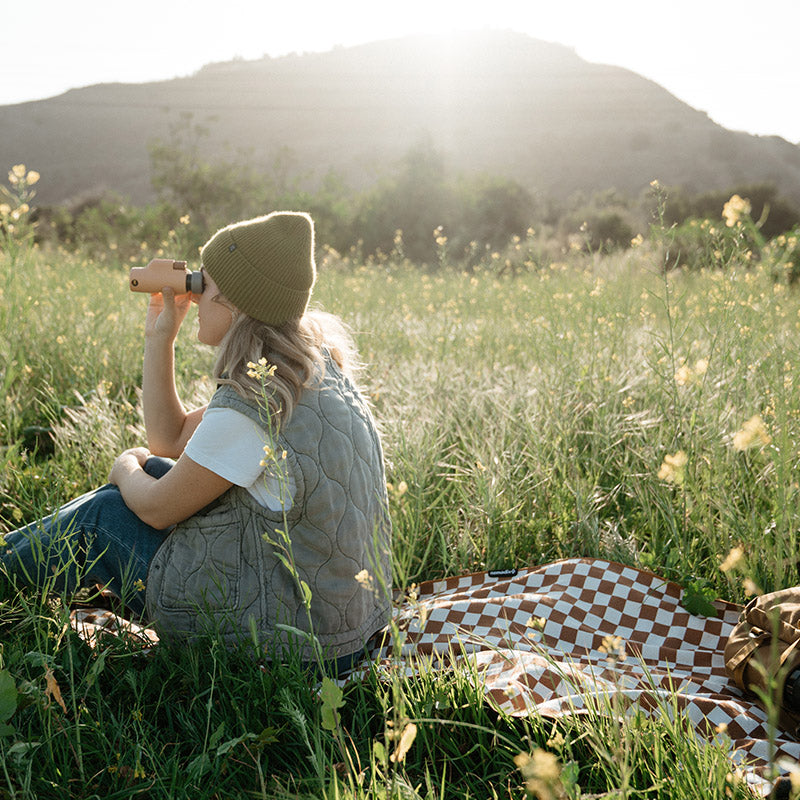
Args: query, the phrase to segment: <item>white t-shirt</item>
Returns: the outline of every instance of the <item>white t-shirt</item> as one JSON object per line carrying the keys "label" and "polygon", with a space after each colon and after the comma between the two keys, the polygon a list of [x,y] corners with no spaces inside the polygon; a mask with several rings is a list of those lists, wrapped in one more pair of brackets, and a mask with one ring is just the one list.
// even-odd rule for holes
{"label": "white t-shirt", "polygon": [[[236,485],[246,488],[261,505],[274,511],[289,510],[292,506],[296,485],[285,459],[281,459],[279,453],[271,458],[265,455],[264,446],[270,443],[266,432],[256,423],[244,414],[229,408],[211,408],[206,410],[201,421],[183,451],[190,459]],[[262,461],[266,461],[268,466],[262,466]]]}

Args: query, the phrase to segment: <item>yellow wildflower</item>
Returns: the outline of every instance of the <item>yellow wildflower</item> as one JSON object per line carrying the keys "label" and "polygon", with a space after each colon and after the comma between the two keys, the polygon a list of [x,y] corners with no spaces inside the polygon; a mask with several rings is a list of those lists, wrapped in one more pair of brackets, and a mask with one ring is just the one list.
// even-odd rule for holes
{"label": "yellow wildflower", "polygon": [[745,578],[742,583],[743,588],[746,596],[754,596],[760,594],[759,588],[751,578]]}
{"label": "yellow wildflower", "polygon": [[749,200],[745,198],[741,198],[738,194],[734,194],[724,205],[722,215],[725,218],[727,227],[733,227],[741,222],[741,217],[750,214],[751,210],[751,205]]}
{"label": "yellow wildflower", "polygon": [[265,467],[270,465],[275,459],[275,453],[273,447],[268,444],[263,445],[263,449],[265,456],[260,462],[260,466]]}
{"label": "yellow wildflower", "polygon": [[363,569],[356,573],[354,577],[356,581],[360,585],[365,589],[371,589],[373,585],[373,578],[367,569]]}
{"label": "yellow wildflower", "polygon": [[735,546],[730,551],[726,557],[720,565],[720,571],[727,572],[737,567],[744,557],[744,550],[739,546]]}
{"label": "yellow wildflower", "polygon": [[387,481],[387,491],[391,494],[398,499],[400,498],[407,492],[408,488],[407,482],[403,480],[398,484],[396,486],[392,483]]}
{"label": "yellow wildflower", "polygon": [[745,451],[758,444],[766,445],[773,441],[760,415],[754,415],[744,423],[742,427],[733,437],[733,447],[738,451]]}
{"label": "yellow wildflower", "polygon": [[416,725],[409,721],[404,728],[394,751],[389,759],[394,763],[402,762],[416,737],[417,729]]}
{"label": "yellow wildflower", "polygon": [[27,173],[26,181],[29,186],[33,185],[39,181],[41,175],[36,171],[32,170]]}
{"label": "yellow wildflower", "polygon": [[565,746],[566,741],[564,737],[560,732],[556,732],[551,738],[547,740],[546,745],[555,749],[561,749]]}
{"label": "yellow wildflower", "polygon": [[685,386],[691,381],[692,375],[692,370],[684,363],[676,372],[674,377],[676,382],[679,386]]}
{"label": "yellow wildflower", "polygon": [[263,380],[273,376],[277,368],[277,365],[270,365],[265,357],[261,357],[256,364],[256,362],[249,361],[247,364],[247,375],[252,378],[257,378]]}
{"label": "yellow wildflower", "polygon": [[551,753],[536,747],[532,754],[520,753],[514,757],[514,762],[524,778],[526,792],[543,800],[553,800],[561,795],[562,791],[560,780],[561,769],[557,757]]}
{"label": "yellow wildflower", "polygon": [[685,469],[688,459],[684,451],[679,451],[672,455],[669,454],[665,455],[657,476],[661,480],[680,485],[683,483],[685,475]]}
{"label": "yellow wildflower", "polygon": [[625,641],[620,636],[606,635],[599,648],[600,652],[606,653],[608,659],[614,661],[618,660],[623,662],[626,658],[625,647]]}
{"label": "yellow wildflower", "polygon": [[24,164],[17,164],[12,167],[8,174],[8,180],[11,185],[16,185],[24,178],[26,171]]}

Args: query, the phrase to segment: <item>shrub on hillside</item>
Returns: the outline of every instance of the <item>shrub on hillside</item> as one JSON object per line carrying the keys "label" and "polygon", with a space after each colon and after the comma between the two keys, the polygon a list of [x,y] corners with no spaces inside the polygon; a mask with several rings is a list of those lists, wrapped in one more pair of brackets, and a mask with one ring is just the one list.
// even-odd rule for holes
{"label": "shrub on hillside", "polygon": [[800,277],[800,225],[797,225],[794,229],[785,234],[781,234],[770,241],[765,247],[762,253],[763,262],[769,266],[776,281],[785,281],[791,284],[796,283]]}
{"label": "shrub on hillside", "polygon": [[665,239],[668,266],[693,270],[702,269],[718,269],[736,266],[749,266],[753,261],[753,250],[748,241],[738,232],[734,232],[718,221],[691,218],[673,227]]}
{"label": "shrub on hillside", "polygon": [[480,176],[476,178],[462,178],[456,188],[456,209],[452,240],[453,250],[457,253],[465,253],[465,266],[472,266],[468,254],[476,250],[475,246],[494,252],[526,236],[536,216],[536,204],[532,195],[520,184],[513,180],[487,176]]}
{"label": "shrub on hillside", "polygon": [[396,171],[358,199],[353,221],[354,240],[359,239],[365,254],[392,252],[397,231],[402,230],[404,254],[413,261],[431,264],[442,264],[442,234],[447,237],[447,257],[460,265],[474,266],[476,255],[502,248],[514,237],[523,237],[534,219],[535,202],[531,194],[519,183],[511,179],[487,176],[448,176],[441,154],[426,140],[411,148],[400,161]]}
{"label": "shrub on hillside", "polygon": [[[138,257],[142,251],[153,251],[159,248],[168,232],[174,229],[181,214],[166,203],[142,207],[132,206],[120,197],[108,194],[83,197],[63,206],[40,208],[38,237],[40,241],[54,241],[72,251],[79,251],[96,259],[105,260],[111,257],[124,261]],[[188,240],[180,253],[175,253],[175,257],[188,257],[197,242]]]}
{"label": "shrub on hillside", "polygon": [[638,218],[638,212],[631,200],[612,189],[605,192],[596,193],[587,199],[580,193],[572,197],[565,208],[561,210],[560,229],[565,240],[580,244],[581,249],[591,252],[609,252],[630,247],[632,241],[642,225]]}
{"label": "shrub on hillside", "polygon": [[691,194],[680,188],[671,189],[666,199],[664,210],[664,222],[669,225],[678,225],[691,219],[719,219],[720,210],[732,195],[748,198],[751,205],[751,218],[759,222],[761,234],[766,238],[770,239],[793,229],[800,218],[800,208],[779,195],[774,184],[763,183],[757,184],[736,186],[728,190],[718,190],[697,194]]}

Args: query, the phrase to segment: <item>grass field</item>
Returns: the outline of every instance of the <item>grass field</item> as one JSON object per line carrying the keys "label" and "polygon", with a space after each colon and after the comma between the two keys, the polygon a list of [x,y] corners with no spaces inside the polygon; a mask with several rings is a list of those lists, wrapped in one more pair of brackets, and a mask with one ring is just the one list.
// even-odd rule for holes
{"label": "grass field", "polygon": [[[603,257],[577,253],[543,267],[526,266],[526,248],[509,248],[510,269],[427,271],[393,258],[366,266],[328,255],[321,269],[314,300],[351,324],[367,368],[362,379],[383,429],[394,531],[395,585],[477,570],[538,564],[568,556],[601,556],[650,569],[691,589],[692,597],[743,601],[749,593],[796,584],[800,494],[796,474],[800,413],[800,292],[775,277],[771,263],[703,272],[672,271],[664,245],[645,242],[627,253]],[[728,777],[731,767],[721,748],[700,747],[679,723],[607,716],[562,722],[556,748],[552,721],[508,719],[492,708],[468,676],[447,674],[381,682],[374,676],[346,688],[339,726],[324,726],[320,701],[296,666],[260,670],[248,653],[229,652],[215,645],[158,650],[145,660],[118,642],[97,657],[66,627],[66,602],[29,592],[3,597],[0,607],[0,798],[184,798],[297,797],[320,798],[504,798],[525,796],[524,777],[514,760],[521,752],[552,751],[558,756],[564,778],[539,784],[539,796],[678,798],[751,796]],[[0,254],[0,378],[5,392],[0,417],[0,533],[43,514],[65,500],[104,481],[114,457],[123,448],[144,442],[138,404],[145,300],[127,292],[126,266],[22,246]],[[176,377],[188,403],[208,399],[211,352],[194,342],[190,323],[179,338]],[[404,759],[389,760],[408,721],[435,718],[419,730]],[[732,570],[719,567],[735,546],[743,556]]]}

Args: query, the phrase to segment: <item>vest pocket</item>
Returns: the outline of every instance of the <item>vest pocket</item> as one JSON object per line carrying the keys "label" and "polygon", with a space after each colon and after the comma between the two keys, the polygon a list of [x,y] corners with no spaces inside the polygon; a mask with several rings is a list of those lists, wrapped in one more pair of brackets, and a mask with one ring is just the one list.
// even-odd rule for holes
{"label": "vest pocket", "polygon": [[179,526],[170,534],[151,565],[148,583],[155,582],[155,602],[160,617],[164,612],[183,612],[191,615],[228,614],[239,605],[239,590],[242,568],[241,533],[232,514],[233,509],[226,503]]}

